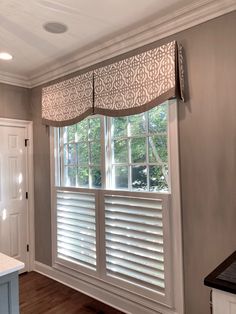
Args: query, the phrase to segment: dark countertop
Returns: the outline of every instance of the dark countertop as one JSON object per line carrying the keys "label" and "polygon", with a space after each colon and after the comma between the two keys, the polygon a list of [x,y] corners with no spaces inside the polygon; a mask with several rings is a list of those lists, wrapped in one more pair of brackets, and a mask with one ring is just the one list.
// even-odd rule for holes
{"label": "dark countertop", "polygon": [[212,272],[204,279],[204,284],[209,287],[228,292],[235,294],[236,294],[236,251],[231,255],[224,261]]}

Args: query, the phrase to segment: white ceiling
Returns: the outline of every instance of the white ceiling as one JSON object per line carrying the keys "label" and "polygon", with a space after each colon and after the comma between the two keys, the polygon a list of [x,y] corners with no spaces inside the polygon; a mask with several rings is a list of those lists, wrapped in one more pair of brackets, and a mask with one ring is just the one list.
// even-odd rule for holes
{"label": "white ceiling", "polygon": [[[80,54],[86,55],[86,50],[88,52],[102,44],[110,43],[115,38],[130,33],[135,30],[148,23],[162,21],[163,17],[172,15],[173,19],[182,12],[186,14],[188,8],[192,10],[196,7],[200,7],[207,3],[226,2],[234,2],[231,0],[200,0],[94,0],[0,0],[0,51],[7,51],[13,55],[13,60],[8,62],[0,61],[0,76],[16,76],[30,80],[39,73],[41,75],[53,66],[58,68],[64,65],[63,60],[71,60]],[[60,22],[68,26],[68,31],[63,34],[50,34],[43,29],[43,24],[51,21]]]}

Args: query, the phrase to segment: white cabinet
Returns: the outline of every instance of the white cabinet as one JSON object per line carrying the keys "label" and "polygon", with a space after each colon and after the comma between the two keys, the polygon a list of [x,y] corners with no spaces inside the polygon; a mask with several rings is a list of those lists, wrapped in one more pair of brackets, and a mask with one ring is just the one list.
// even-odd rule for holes
{"label": "white cabinet", "polygon": [[212,294],[213,314],[236,314],[236,295],[223,291],[215,289],[213,289]]}
{"label": "white cabinet", "polygon": [[18,282],[18,271],[24,268],[24,263],[0,253],[0,314],[19,314],[19,303]]}

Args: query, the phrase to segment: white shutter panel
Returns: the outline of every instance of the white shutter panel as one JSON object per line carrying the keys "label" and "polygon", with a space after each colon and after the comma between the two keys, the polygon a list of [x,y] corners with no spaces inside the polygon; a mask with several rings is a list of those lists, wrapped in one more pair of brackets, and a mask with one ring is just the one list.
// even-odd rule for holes
{"label": "white shutter panel", "polygon": [[57,257],[67,261],[96,269],[96,234],[95,201],[95,195],[92,193],[86,193],[58,190],[57,190]]}
{"label": "white shutter panel", "polygon": [[149,198],[118,195],[111,195],[105,194],[105,224],[106,268],[107,275],[128,281],[135,284],[143,286],[163,292],[165,288],[164,250],[163,237],[163,225],[162,200]]}

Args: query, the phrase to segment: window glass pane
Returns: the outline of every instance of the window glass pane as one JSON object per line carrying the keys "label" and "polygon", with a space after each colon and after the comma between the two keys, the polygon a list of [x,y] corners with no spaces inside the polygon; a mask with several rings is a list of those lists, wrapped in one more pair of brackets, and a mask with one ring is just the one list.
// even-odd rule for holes
{"label": "window glass pane", "polygon": [[64,153],[63,157],[64,155],[64,165],[68,165],[68,145],[64,145],[64,150],[63,155]]}
{"label": "window glass pane", "polygon": [[145,116],[144,114],[141,114],[137,115],[129,116],[129,121],[130,135],[132,136],[136,136],[140,134],[142,134],[146,132],[146,123]]}
{"label": "window glass pane", "polygon": [[87,142],[79,142],[77,145],[78,161],[78,163],[88,163],[88,146]]}
{"label": "window glass pane", "polygon": [[146,160],[146,138],[144,137],[142,138],[135,138],[131,140],[131,157],[132,163],[136,163],[145,162]]}
{"label": "window glass pane", "polygon": [[150,178],[149,182],[150,186],[150,191],[167,191],[168,189],[168,169],[167,165],[162,165],[164,166],[150,166],[149,169],[149,174]]}
{"label": "window glass pane", "polygon": [[60,128],[61,140],[62,143],[61,148],[63,151],[61,163],[62,168],[63,168],[61,181],[64,186],[96,187],[101,187],[101,118],[92,116],[74,125],[66,127]]}
{"label": "window glass pane", "polygon": [[145,166],[140,166],[136,165],[138,166],[132,166],[132,189],[135,190],[147,190],[147,167]]}
{"label": "window glass pane", "polygon": [[68,144],[70,145],[65,145],[64,148],[64,162],[65,166],[66,164],[73,165],[77,163],[77,158],[76,153],[75,144]]}
{"label": "window glass pane", "polygon": [[126,166],[114,166],[114,174],[115,178],[113,178],[113,180],[115,179],[115,188],[120,189],[127,189],[128,187],[128,167]]}
{"label": "window glass pane", "polygon": [[96,140],[100,138],[101,127],[100,122],[100,118],[92,118],[90,119],[89,120],[89,139],[94,140]]}
{"label": "window glass pane", "polygon": [[67,166],[69,167],[64,167],[64,182],[65,186],[76,186],[77,169],[77,167],[75,166]]}
{"label": "window glass pane", "polygon": [[126,137],[127,135],[127,117],[118,117],[116,118],[112,118],[112,130],[113,128],[112,136],[115,137]]}
{"label": "window glass pane", "polygon": [[88,187],[89,185],[89,171],[88,167],[78,167],[78,186],[83,187]]}
{"label": "window glass pane", "polygon": [[88,119],[84,119],[86,120],[83,120],[77,124],[77,136],[76,136],[78,141],[87,141],[88,137]]}
{"label": "window glass pane", "polygon": [[167,103],[165,103],[156,107],[155,107],[148,112],[149,118],[149,131],[150,133],[167,132],[167,121],[168,107]]}
{"label": "window glass pane", "polygon": [[158,136],[153,136],[148,138],[149,144],[149,162],[158,163],[167,162],[168,160],[168,156],[167,139],[167,135],[160,135]]}
{"label": "window glass pane", "polygon": [[69,126],[66,128],[67,130],[68,141],[71,142],[75,142],[75,141],[76,125],[71,125],[73,126]]}
{"label": "window glass pane", "polygon": [[101,156],[101,145],[100,141],[95,141],[97,142],[90,142],[90,162],[93,164],[100,164]]}
{"label": "window glass pane", "polygon": [[101,169],[97,167],[93,167],[91,170],[92,186],[92,187],[96,188],[100,188],[102,185],[101,173]]}
{"label": "window glass pane", "polygon": [[116,163],[127,163],[128,161],[128,144],[127,140],[115,140],[114,142],[113,159]]}

